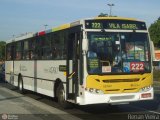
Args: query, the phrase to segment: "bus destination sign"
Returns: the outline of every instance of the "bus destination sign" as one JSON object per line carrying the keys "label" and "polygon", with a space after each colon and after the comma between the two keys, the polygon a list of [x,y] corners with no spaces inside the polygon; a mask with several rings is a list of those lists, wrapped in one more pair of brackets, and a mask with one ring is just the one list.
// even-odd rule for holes
{"label": "bus destination sign", "polygon": [[115,29],[130,30],[145,30],[147,29],[145,24],[146,23],[137,21],[123,20],[86,20],[85,23],[85,28],[88,29]]}

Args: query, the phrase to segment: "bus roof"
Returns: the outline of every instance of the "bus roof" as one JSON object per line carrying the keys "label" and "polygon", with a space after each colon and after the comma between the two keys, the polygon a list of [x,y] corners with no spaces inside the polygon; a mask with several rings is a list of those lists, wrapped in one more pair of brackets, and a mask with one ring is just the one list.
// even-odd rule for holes
{"label": "bus roof", "polygon": [[99,20],[100,19],[113,20],[134,20],[135,21],[137,19],[131,18],[118,17],[110,16],[112,17],[96,17],[93,19]]}
{"label": "bus roof", "polygon": [[83,19],[67,24],[61,25],[57,27],[52,28],[47,30],[33,33],[34,32],[28,33],[26,33],[11,39],[6,42],[9,43],[15,41],[26,40],[24,39],[30,38],[36,36],[40,36],[44,34],[54,32],[65,29],[75,26],[81,25],[82,24],[84,20],[125,20],[134,21],[145,22],[143,21],[132,18],[121,17],[111,16],[108,16],[104,17],[99,17],[89,18]]}
{"label": "bus roof", "polygon": [[31,32],[23,34],[22,34],[13,38],[6,41],[6,43],[10,43],[11,42],[23,40],[29,38],[33,37],[34,35],[35,37],[35,33]]}

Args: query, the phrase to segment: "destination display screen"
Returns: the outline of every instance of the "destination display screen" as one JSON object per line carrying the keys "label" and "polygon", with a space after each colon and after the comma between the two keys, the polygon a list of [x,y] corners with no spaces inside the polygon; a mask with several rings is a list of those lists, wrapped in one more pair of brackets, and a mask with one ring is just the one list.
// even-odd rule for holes
{"label": "destination display screen", "polygon": [[146,30],[147,28],[146,29],[146,24],[143,22],[136,21],[124,20],[86,20],[85,23],[85,28],[88,29],[115,29],[130,30]]}

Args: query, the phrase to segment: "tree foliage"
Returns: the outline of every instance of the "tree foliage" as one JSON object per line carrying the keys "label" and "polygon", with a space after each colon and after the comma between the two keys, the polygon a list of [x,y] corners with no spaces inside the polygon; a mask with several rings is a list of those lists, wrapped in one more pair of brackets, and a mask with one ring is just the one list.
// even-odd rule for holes
{"label": "tree foliage", "polygon": [[0,41],[0,60],[4,59],[3,60],[5,59],[5,48],[6,42],[2,41]]}
{"label": "tree foliage", "polygon": [[160,47],[160,16],[157,21],[156,21],[152,24],[151,25],[149,28],[150,35],[151,39],[156,47]]}
{"label": "tree foliage", "polygon": [[109,14],[101,13],[97,16],[100,17],[107,17],[108,15]]}

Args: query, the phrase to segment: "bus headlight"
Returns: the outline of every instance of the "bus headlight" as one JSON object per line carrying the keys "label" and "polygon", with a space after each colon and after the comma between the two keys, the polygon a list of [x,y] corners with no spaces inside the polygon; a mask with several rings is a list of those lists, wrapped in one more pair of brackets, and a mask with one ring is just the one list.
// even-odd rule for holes
{"label": "bus headlight", "polygon": [[103,91],[99,89],[89,88],[88,89],[86,88],[85,90],[91,93],[96,94],[104,94],[104,92]]}
{"label": "bus headlight", "polygon": [[94,89],[92,87],[91,89],[90,87],[89,92],[93,93]]}
{"label": "bus headlight", "polygon": [[149,86],[147,86],[140,89],[140,92],[145,92],[149,91],[152,87],[151,85]]}
{"label": "bus headlight", "polygon": [[98,94],[104,94],[102,90],[97,89],[94,91]]}

